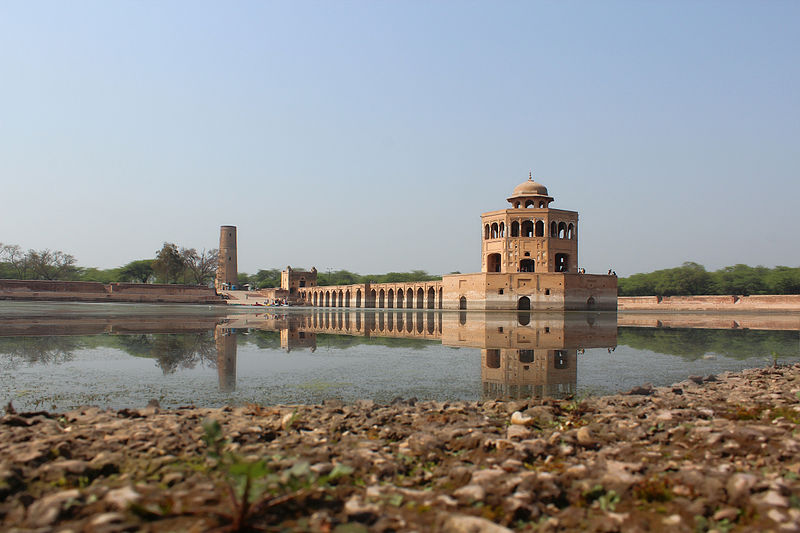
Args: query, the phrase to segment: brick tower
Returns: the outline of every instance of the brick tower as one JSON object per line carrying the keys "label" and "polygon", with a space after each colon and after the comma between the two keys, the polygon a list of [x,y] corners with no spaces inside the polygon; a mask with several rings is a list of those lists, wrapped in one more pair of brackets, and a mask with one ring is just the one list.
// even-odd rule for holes
{"label": "brick tower", "polygon": [[236,226],[220,226],[219,260],[216,275],[215,286],[217,290],[230,289],[238,286],[237,247]]}

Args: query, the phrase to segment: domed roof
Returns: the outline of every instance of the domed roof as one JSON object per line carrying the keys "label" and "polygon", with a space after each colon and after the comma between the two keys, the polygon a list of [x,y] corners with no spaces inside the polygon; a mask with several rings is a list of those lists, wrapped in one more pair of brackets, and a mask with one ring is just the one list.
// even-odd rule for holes
{"label": "domed roof", "polygon": [[514,190],[511,197],[530,196],[534,195],[539,196],[547,196],[548,194],[547,188],[543,185],[533,180],[530,176],[528,180],[518,185]]}
{"label": "domed roof", "polygon": [[551,201],[553,200],[548,194],[547,188],[543,185],[533,180],[531,172],[528,180],[518,185],[514,190],[512,194],[508,199],[509,203],[516,199],[534,197],[545,198]]}

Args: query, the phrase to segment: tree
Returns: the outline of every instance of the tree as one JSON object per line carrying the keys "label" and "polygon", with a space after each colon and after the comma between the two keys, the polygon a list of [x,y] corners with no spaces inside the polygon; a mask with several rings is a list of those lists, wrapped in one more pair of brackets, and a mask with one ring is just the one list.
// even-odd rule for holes
{"label": "tree", "polygon": [[280,286],[281,278],[281,271],[277,269],[260,269],[253,277],[257,287],[260,288],[271,288]]}
{"label": "tree", "polygon": [[119,281],[120,277],[120,268],[104,269],[100,269],[92,267],[84,268],[79,269],[79,274],[78,279],[81,281],[93,282],[108,283]]}
{"label": "tree", "polygon": [[4,244],[0,243],[0,260],[8,265],[8,269],[13,277],[17,279],[27,279],[29,267],[26,255],[19,245]]}
{"label": "tree", "polygon": [[154,276],[153,263],[154,260],[150,259],[132,261],[120,268],[120,280],[137,283],[147,283]]}
{"label": "tree", "polygon": [[51,280],[63,280],[74,279],[77,274],[77,268],[75,267],[76,259],[71,255],[58,250],[52,251],[45,249],[40,251],[29,250],[26,255],[26,260],[29,267],[36,279]]}
{"label": "tree", "polygon": [[152,263],[152,267],[154,271],[163,282],[168,283],[177,283],[184,273],[185,267],[184,259],[175,244],[165,242],[161,250],[157,252],[156,258]]}
{"label": "tree", "polygon": [[193,248],[188,249],[181,248],[180,253],[183,259],[186,270],[194,282],[199,285],[206,285],[214,279],[219,261],[219,251],[216,249],[204,250],[199,253]]}

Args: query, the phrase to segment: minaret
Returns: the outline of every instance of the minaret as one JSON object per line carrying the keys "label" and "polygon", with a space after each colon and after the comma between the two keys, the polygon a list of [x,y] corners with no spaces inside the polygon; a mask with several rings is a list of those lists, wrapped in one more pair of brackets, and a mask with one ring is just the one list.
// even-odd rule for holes
{"label": "minaret", "polygon": [[220,226],[219,259],[216,276],[215,286],[217,290],[228,289],[238,284],[237,247],[236,226]]}

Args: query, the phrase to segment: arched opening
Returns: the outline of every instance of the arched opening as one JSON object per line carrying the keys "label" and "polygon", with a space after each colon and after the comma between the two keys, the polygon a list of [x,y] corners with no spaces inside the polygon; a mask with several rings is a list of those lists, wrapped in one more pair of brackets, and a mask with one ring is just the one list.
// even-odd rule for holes
{"label": "arched opening", "polygon": [[521,237],[532,237],[534,229],[533,228],[533,221],[527,220],[522,222],[521,227]]}
{"label": "arched opening", "polygon": [[487,223],[484,228],[484,239],[489,239],[490,235],[490,227]]}
{"label": "arched opening", "polygon": [[557,224],[554,220],[550,225],[550,237],[554,238],[557,237],[558,230],[557,229]]}
{"label": "arched opening", "polygon": [[504,222],[501,222],[499,225],[499,237],[501,238],[505,237],[505,226]]}
{"label": "arched opening", "polygon": [[459,300],[459,309],[464,310],[468,309],[467,308],[467,300],[465,296],[461,296]]}
{"label": "arched opening", "polygon": [[562,239],[566,238],[566,233],[567,227],[565,223],[561,221],[558,225],[558,238]]}
{"label": "arched opening", "polygon": [[304,278],[301,278],[299,281],[299,287],[303,288],[306,287],[306,282]]}
{"label": "arched opening", "polygon": [[555,254],[555,272],[568,272],[569,268],[568,254],[560,253]]}
{"label": "arched opening", "polygon": [[544,201],[540,201],[539,204],[539,208],[545,208],[546,206],[545,202]]}
{"label": "arched opening", "polygon": [[402,289],[398,289],[397,292],[397,308],[403,308],[404,302],[404,292]]}
{"label": "arched opening", "polygon": [[515,209],[519,209],[520,207],[520,202],[516,201],[518,202],[514,202],[513,206]]}
{"label": "arched opening", "polygon": [[345,294],[345,307],[350,307],[351,293],[350,289],[349,291],[348,289]]}
{"label": "arched opening", "polygon": [[366,307],[374,308],[376,303],[377,297],[376,299],[377,294],[375,289],[372,289],[369,293],[369,298],[367,302],[366,303]]}
{"label": "arched opening", "polygon": [[384,289],[381,289],[379,293],[378,300],[378,307],[380,308],[384,308],[385,306],[385,293]]}
{"label": "arched opening", "polygon": [[492,223],[490,228],[490,238],[494,239],[499,237],[498,236],[498,231],[499,233],[498,224],[496,223]]}
{"label": "arched opening", "polygon": [[594,297],[590,296],[587,300],[587,309],[591,310],[596,308],[596,303]]}
{"label": "arched opening", "polygon": [[542,220],[538,220],[535,225],[535,236],[538,237],[544,237],[544,223]]}
{"label": "arched opening", "polygon": [[498,253],[492,253],[487,256],[487,272],[501,272],[501,255]]}
{"label": "arched opening", "polygon": [[393,308],[394,304],[394,290],[390,288],[387,294],[387,307],[389,308]]}
{"label": "arched opening", "polygon": [[443,293],[443,289],[441,288],[439,288],[438,299],[438,308],[441,309],[442,309],[443,305],[442,299]]}
{"label": "arched opening", "polygon": [[337,303],[338,307],[342,307],[344,303],[343,301],[344,299],[344,295],[343,290],[339,290],[337,299]]}
{"label": "arched opening", "polygon": [[421,308],[420,309],[424,307],[424,292],[423,288],[420,287],[417,291],[417,296],[416,294],[417,302],[417,308]]}
{"label": "arched opening", "polygon": [[499,349],[486,349],[486,367],[492,369],[496,369],[500,368],[500,361],[501,361]]}
{"label": "arched opening", "polygon": [[318,305],[318,295],[315,291],[313,294],[313,305],[316,306]]}
{"label": "arched opening", "polygon": [[530,323],[531,317],[531,313],[529,312],[518,312],[517,319],[518,319],[518,323],[522,326],[526,326]]}
{"label": "arched opening", "polygon": [[527,200],[525,203],[525,208],[529,208],[534,206],[535,205],[534,201],[530,200]]}
{"label": "arched opening", "polygon": [[360,288],[356,292],[356,307],[361,309],[362,305],[362,293]]}
{"label": "arched opening", "polygon": [[331,292],[327,291],[325,293],[325,305],[326,307],[330,306],[330,293]]}
{"label": "arched opening", "polygon": [[554,350],[554,369],[565,369],[569,367],[569,355],[567,351],[563,350]]}
{"label": "arched opening", "polygon": [[531,302],[529,297],[525,296],[522,296],[518,301],[518,302],[517,306],[518,310],[530,310],[531,308]]}
{"label": "arched opening", "polygon": [[575,237],[575,228],[572,222],[568,225],[567,232],[567,238],[570,239],[574,239]]}
{"label": "arched opening", "polygon": [[519,350],[519,363],[525,363],[529,364],[534,362],[535,357],[534,350]]}
{"label": "arched opening", "polygon": [[435,307],[435,290],[432,286],[428,289],[427,300],[427,308],[430,309],[434,309]]}
{"label": "arched opening", "polygon": [[520,230],[520,226],[518,221],[513,221],[511,225],[511,237],[518,237],[519,235]]}
{"label": "arched opening", "polygon": [[337,293],[334,289],[331,294],[331,307],[336,307],[337,305]]}
{"label": "arched opening", "polygon": [[535,272],[535,262],[531,259],[522,259],[520,262],[520,267],[519,272]]}
{"label": "arched opening", "polygon": [[412,308],[414,307],[413,302],[414,296],[413,289],[409,288],[408,287],[406,294],[406,300],[407,304],[406,307],[408,308]]}

